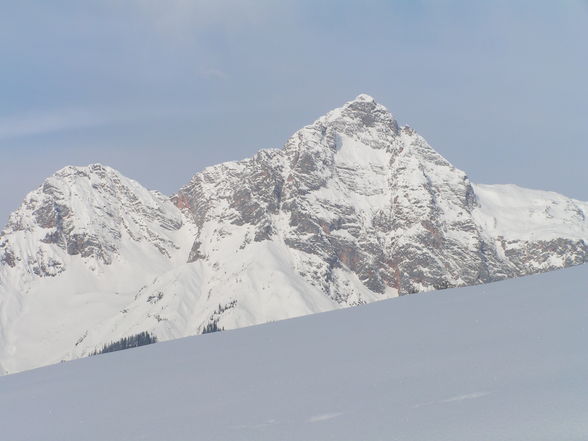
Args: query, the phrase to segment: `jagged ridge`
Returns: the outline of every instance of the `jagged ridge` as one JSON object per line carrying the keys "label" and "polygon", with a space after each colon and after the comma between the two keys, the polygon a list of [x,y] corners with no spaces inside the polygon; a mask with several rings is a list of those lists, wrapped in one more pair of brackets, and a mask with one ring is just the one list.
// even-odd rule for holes
{"label": "jagged ridge", "polygon": [[[212,329],[227,329],[368,302],[407,293],[481,283],[582,263],[588,257],[588,204],[552,193],[521,189],[514,186],[483,186],[471,184],[465,173],[453,167],[410,127],[400,127],[394,117],[371,97],[363,94],[295,133],[282,149],[262,150],[249,159],[217,165],[195,175],[171,200],[121,176],[117,171],[99,165],[65,168],[28,196],[0,236],[0,363],[10,372],[88,354],[107,342],[148,331],[161,340],[199,333]],[[52,324],[73,315],[80,318],[58,328]]]}

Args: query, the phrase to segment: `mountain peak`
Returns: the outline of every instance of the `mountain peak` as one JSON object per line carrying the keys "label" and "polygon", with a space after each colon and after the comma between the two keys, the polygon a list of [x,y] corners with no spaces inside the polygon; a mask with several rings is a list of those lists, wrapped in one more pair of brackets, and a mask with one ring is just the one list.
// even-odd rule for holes
{"label": "mountain peak", "polygon": [[324,126],[332,128],[335,132],[363,140],[364,144],[373,145],[378,144],[380,148],[391,142],[391,137],[396,136],[399,132],[399,126],[396,120],[386,107],[376,102],[372,96],[365,94],[360,94],[356,98],[329,112],[317,120],[313,125],[317,128]]}
{"label": "mountain peak", "polygon": [[359,94],[352,102],[375,102],[375,99],[371,96],[367,94],[361,93],[363,94]]}
{"label": "mountain peak", "polygon": [[96,175],[103,177],[108,174],[109,175],[121,176],[120,172],[108,166],[98,163],[94,163],[86,166],[69,165],[62,168],[53,174],[50,178],[64,178],[68,177]]}
{"label": "mountain peak", "polygon": [[360,94],[352,100],[347,102],[339,108],[333,110],[331,113],[336,112],[363,114],[376,114],[378,113],[389,118],[394,119],[386,107],[376,101],[372,96],[365,94]]}

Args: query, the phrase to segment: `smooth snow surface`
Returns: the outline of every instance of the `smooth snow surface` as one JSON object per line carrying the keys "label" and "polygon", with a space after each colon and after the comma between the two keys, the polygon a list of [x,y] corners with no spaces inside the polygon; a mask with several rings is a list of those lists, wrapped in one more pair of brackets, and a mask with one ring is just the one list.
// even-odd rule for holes
{"label": "smooth snow surface", "polygon": [[219,441],[327,441],[424,441],[585,441],[588,436],[588,358],[588,265],[491,284],[394,299],[363,306],[259,326],[173,341],[71,362],[0,378],[0,439],[14,441],[69,440],[73,441],[196,440]]}
{"label": "smooth snow surface", "polygon": [[563,236],[572,239],[588,239],[588,203],[571,199],[554,192],[522,188],[516,185],[489,185],[473,184],[475,192],[481,204],[481,208],[476,215],[477,222],[495,236],[501,236],[507,239],[524,240],[552,240]]}

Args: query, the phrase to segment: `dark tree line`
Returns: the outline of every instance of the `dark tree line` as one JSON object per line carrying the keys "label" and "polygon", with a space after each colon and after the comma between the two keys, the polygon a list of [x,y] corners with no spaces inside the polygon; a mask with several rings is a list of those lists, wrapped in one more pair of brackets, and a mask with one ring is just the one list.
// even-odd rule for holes
{"label": "dark tree line", "polygon": [[213,322],[209,322],[204,328],[203,327],[202,334],[205,334],[214,332],[218,332],[223,330],[223,328],[218,326],[217,321],[211,321]]}
{"label": "dark tree line", "polygon": [[224,305],[219,304],[217,309],[213,312],[209,319],[209,321],[202,329],[201,334],[204,334],[222,331],[225,329],[223,327],[219,327],[218,324],[221,315],[228,310],[235,307],[238,301],[234,300],[227,304],[223,306]]}
{"label": "dark tree line", "polygon": [[95,355],[117,351],[141,346],[151,344],[157,342],[157,337],[145,331],[138,334],[123,338],[117,341],[106,344],[99,350],[94,351],[91,355]]}

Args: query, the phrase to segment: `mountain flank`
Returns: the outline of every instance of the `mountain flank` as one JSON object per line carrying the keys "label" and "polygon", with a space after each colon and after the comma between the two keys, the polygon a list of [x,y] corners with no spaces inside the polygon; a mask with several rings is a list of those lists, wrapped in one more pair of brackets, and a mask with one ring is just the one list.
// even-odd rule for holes
{"label": "mountain flank", "polygon": [[0,234],[0,370],[9,373],[93,354],[110,343],[146,333],[159,341],[218,330],[235,328],[366,303],[406,294],[490,282],[588,262],[588,204],[551,192],[524,189],[513,185],[477,185],[442,157],[412,128],[400,125],[387,109],[368,95],[361,95],[293,134],[281,149],[262,150],[249,159],[207,167],[171,197],[147,189],[108,166],[65,167],[28,195]]}

